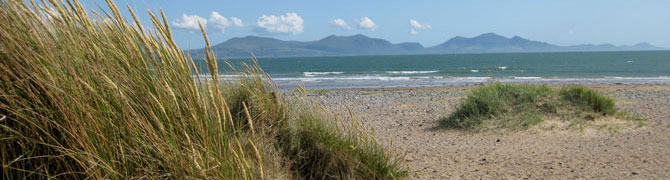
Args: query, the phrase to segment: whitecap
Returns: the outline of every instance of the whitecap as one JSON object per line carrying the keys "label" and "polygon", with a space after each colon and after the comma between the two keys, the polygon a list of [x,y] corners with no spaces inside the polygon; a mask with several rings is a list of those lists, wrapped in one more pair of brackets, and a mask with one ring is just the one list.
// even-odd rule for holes
{"label": "whitecap", "polygon": [[540,77],[512,77],[513,79],[526,80],[532,80],[543,79]]}
{"label": "whitecap", "polygon": [[311,77],[319,75],[331,75],[342,74],[345,72],[303,72],[303,75],[306,76]]}
{"label": "whitecap", "polygon": [[430,70],[428,71],[386,71],[386,73],[393,74],[421,74],[436,73],[440,71],[435,70]]}

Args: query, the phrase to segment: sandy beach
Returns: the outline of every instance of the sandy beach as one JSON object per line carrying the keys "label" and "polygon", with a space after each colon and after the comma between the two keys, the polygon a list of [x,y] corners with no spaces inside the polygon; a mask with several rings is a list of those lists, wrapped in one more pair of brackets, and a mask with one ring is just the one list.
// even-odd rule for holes
{"label": "sandy beach", "polygon": [[566,123],[547,120],[534,128],[513,132],[469,132],[451,129],[437,129],[439,119],[449,114],[473,86],[457,87],[362,89],[334,90],[309,94],[310,98],[323,104],[334,112],[345,112],[347,108],[351,108],[358,118],[370,128],[381,142],[402,152],[406,153],[405,160],[411,173],[410,179],[666,179],[670,178],[670,96],[670,85],[587,85],[615,99],[620,110],[627,111],[648,119],[646,125],[640,127],[632,123],[622,122],[607,122],[607,118],[597,120],[593,124],[601,124],[586,127],[580,130],[570,126]]}

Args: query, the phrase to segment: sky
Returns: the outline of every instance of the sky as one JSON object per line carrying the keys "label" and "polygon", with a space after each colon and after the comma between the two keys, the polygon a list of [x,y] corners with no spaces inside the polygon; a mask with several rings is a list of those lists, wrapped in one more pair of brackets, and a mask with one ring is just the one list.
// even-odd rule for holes
{"label": "sky", "polygon": [[[255,36],[270,37],[285,40],[310,41],[317,40],[330,35],[346,35],[363,34],[371,37],[386,39],[393,43],[410,42],[417,42],[427,47],[440,44],[455,36],[471,37],[490,32],[509,37],[517,35],[529,39],[560,45],[595,44],[610,43],[616,45],[630,45],[641,42],[647,42],[657,46],[670,48],[670,1],[664,0],[525,0],[392,0],[350,0],[329,1],[321,0],[246,0],[240,1],[210,0],[177,1],[173,0],[115,0],[119,7],[129,6],[137,12],[144,24],[149,25],[150,19],[144,10],[149,9],[153,11],[164,10],[178,44],[185,49],[201,48],[205,45],[197,26],[197,22],[204,24],[212,44],[217,44],[234,37]],[[84,1],[86,7],[99,11],[101,7],[106,7],[104,0]],[[124,7],[125,14],[130,17]]]}

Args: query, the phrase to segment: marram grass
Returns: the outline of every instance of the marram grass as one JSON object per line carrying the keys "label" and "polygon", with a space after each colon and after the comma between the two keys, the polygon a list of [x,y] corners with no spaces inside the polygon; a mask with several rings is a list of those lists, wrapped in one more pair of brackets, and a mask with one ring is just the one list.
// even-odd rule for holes
{"label": "marram grass", "polygon": [[[363,131],[357,131],[361,125],[355,123],[343,128],[315,104],[300,98],[283,97],[259,67],[254,64],[239,72],[251,75],[239,81],[227,82],[219,81],[216,57],[207,42],[207,71],[215,76],[201,77],[193,60],[176,45],[164,14],[157,16],[149,11],[153,26],[144,28],[129,7],[134,23],[128,23],[111,0],[106,1],[111,11],[102,15],[87,10],[77,1],[62,1],[54,0],[39,3],[15,0],[0,0],[0,143],[1,179],[282,179],[400,179],[408,175],[397,156],[386,150]],[[203,37],[208,41],[203,29]]]}
{"label": "marram grass", "polygon": [[559,90],[555,90],[544,85],[514,85],[510,84],[494,83],[479,87],[471,91],[468,95],[457,107],[455,111],[448,116],[440,120],[440,126],[444,128],[452,128],[472,130],[493,129],[499,128],[516,130],[521,129],[525,129],[542,122],[546,118],[552,116],[561,116],[570,117],[569,120],[591,119],[600,116],[613,116],[636,121],[643,124],[644,119],[639,118],[632,116],[623,116],[627,113],[617,111],[614,100],[601,94],[594,90],[578,86],[570,87],[564,87]]}

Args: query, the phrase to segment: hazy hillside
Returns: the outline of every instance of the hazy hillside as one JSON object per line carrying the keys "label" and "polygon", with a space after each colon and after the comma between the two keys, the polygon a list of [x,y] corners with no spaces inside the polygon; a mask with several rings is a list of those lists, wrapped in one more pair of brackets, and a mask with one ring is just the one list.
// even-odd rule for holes
{"label": "hazy hillside", "polygon": [[481,53],[504,52],[527,52],[550,51],[555,51],[558,47],[544,42],[532,41],[516,36],[512,38],[508,38],[492,33],[487,33],[471,38],[467,38],[458,36],[451,39],[442,44],[428,48],[428,51],[432,53]]}
{"label": "hazy hillside", "polygon": [[[588,44],[569,46],[560,46],[542,42],[530,40],[517,36],[509,38],[492,33],[488,33],[470,38],[457,36],[441,44],[431,47],[425,47],[421,44],[408,42],[395,44],[383,39],[368,37],[360,34],[349,36],[338,36],[332,35],[316,41],[303,42],[299,41],[286,41],[265,37],[250,36],[239,38],[233,38],[212,47],[219,57],[249,57],[251,53],[259,57],[315,56],[363,55],[391,55],[414,54],[446,54],[479,53],[524,52],[559,52],[582,51],[630,51],[663,50],[663,49],[647,43],[640,43],[630,46],[616,46],[609,44],[594,45]],[[203,57],[202,49],[190,50],[194,57]]]}

